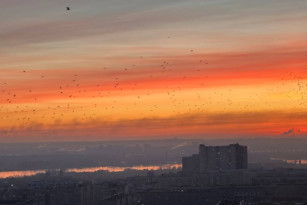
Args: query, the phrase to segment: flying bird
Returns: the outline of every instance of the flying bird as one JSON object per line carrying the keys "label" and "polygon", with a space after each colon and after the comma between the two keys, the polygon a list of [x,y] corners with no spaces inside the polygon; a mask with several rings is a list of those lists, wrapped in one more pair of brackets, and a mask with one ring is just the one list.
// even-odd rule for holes
{"label": "flying bird", "polygon": [[70,7],[66,7],[66,10],[69,11],[70,9]]}

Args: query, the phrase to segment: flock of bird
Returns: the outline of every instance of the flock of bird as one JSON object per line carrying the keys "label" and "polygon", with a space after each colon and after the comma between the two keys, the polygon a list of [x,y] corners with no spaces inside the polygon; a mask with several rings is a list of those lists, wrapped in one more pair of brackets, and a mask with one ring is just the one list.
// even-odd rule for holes
{"label": "flock of bird", "polygon": [[[15,85],[10,85],[10,80],[0,78],[0,123],[14,119],[18,122],[14,124],[26,127],[32,124],[43,122],[45,119],[54,120],[55,123],[62,120],[65,115],[72,116],[80,122],[89,122],[103,117],[106,112],[106,116],[119,115],[123,115],[119,117],[125,118],[125,112],[130,113],[138,113],[141,118],[151,117],[160,112],[166,112],[170,116],[200,113],[208,113],[211,107],[215,107],[222,112],[226,112],[237,102],[236,96],[232,96],[233,89],[212,91],[211,95],[207,96],[203,96],[203,90],[209,89],[208,82],[211,74],[207,72],[210,65],[207,58],[201,57],[190,63],[194,68],[183,70],[177,69],[176,62],[165,59],[157,64],[154,70],[148,72],[136,63],[125,66],[119,70],[105,67],[101,68],[102,71],[92,83],[84,81],[82,74],[78,73],[63,77],[63,83],[55,84],[44,89],[36,84],[45,85],[46,79],[54,77],[46,75],[43,71],[38,75],[37,73],[33,74],[31,69],[19,71],[23,76],[18,75],[22,82],[28,82],[21,79],[34,79],[36,85],[30,84],[20,85],[18,90],[13,90]],[[286,94],[289,102],[297,101],[293,104],[294,108],[305,106],[307,94],[307,85],[305,79],[291,72],[284,78],[288,80],[280,81],[280,86],[286,87],[289,82],[297,84],[294,89],[288,90]],[[248,101],[248,103],[237,104],[243,112],[252,110],[256,105]],[[140,80],[136,78],[135,82],[126,81],[127,77],[133,76],[141,71],[145,73]],[[269,99],[258,99],[259,101],[264,100],[267,106],[278,107],[282,108],[283,105],[270,105]],[[244,99],[257,99],[258,93],[251,93]],[[190,49],[186,52],[192,56],[196,53],[194,49]],[[192,81],[195,77],[199,80],[195,83]],[[214,98],[224,100],[218,103]],[[172,80],[168,81],[168,76],[173,76]],[[70,11],[71,7],[66,7],[66,11]],[[128,102],[126,102],[126,96],[130,97]],[[292,96],[301,95],[298,99]],[[274,93],[274,91],[267,90],[268,93]],[[112,76],[112,80],[105,76]],[[190,93],[186,99],[186,92]],[[151,81],[152,85],[146,88]],[[84,98],[86,102],[81,102]],[[141,55],[140,58],[146,58]]]}
{"label": "flock of bird", "polygon": [[[125,78],[125,76],[132,76],[139,71],[137,63],[127,66],[119,70],[104,67],[100,76],[91,84],[87,82],[83,84],[83,80],[82,74],[74,74],[66,77],[62,84],[53,85],[46,90],[42,89],[38,86],[25,85],[19,90],[14,91],[10,86],[10,81],[5,82],[2,78],[0,83],[1,87],[0,104],[0,121],[6,121],[14,118],[19,124],[25,127],[48,118],[49,120],[60,121],[66,115],[72,115],[80,122],[87,122],[99,119],[106,113],[106,116],[119,115],[124,118],[125,112],[137,113],[142,118],[150,117],[162,111],[168,113],[169,116],[200,113],[207,113],[213,105],[222,112],[226,112],[236,102],[236,96],[230,97],[233,90],[231,89],[220,91],[212,91],[212,95],[208,96],[202,96],[202,89],[207,89],[206,86],[211,74],[206,73],[208,62],[203,58],[197,60],[197,66],[194,61],[195,68],[187,70],[176,70],[176,63],[165,60],[157,65],[155,70],[141,77],[146,81],[156,83],[157,87],[149,88],[143,87],[145,82],[137,81],[128,83],[120,80]],[[294,108],[305,105],[307,94],[307,85],[303,78],[290,72],[287,79],[292,83],[296,83],[296,87],[287,91],[288,100],[295,100],[300,102],[294,104]],[[27,79],[32,76],[36,83],[44,86],[44,83],[48,77],[45,73],[32,75],[31,69],[21,71],[22,75]],[[198,82],[197,87],[188,88],[194,76],[201,77],[202,80]],[[241,104],[241,111],[248,111],[253,110],[254,105],[249,103]],[[173,82],[168,82],[166,76],[177,76],[177,81]],[[245,98],[257,99],[258,93],[251,93],[250,96],[245,96]],[[274,107],[280,106],[281,110],[283,105],[269,105],[270,102],[266,99],[258,99],[265,100],[266,105]],[[108,79],[104,81],[104,76],[109,76],[110,72],[114,75],[112,80]],[[293,93],[301,95],[299,99],[293,97]],[[190,92],[190,98],[186,98],[185,92]],[[80,99],[85,99],[87,103],[79,103]],[[224,99],[220,102],[216,101],[212,98]],[[274,93],[274,90],[267,89],[268,93]],[[129,102],[126,102],[125,96],[129,96]],[[281,81],[281,86],[286,86],[285,82]],[[160,98],[165,101],[159,103]],[[154,98],[160,95],[159,99]],[[46,97],[44,91],[48,93]],[[50,100],[48,94],[52,96]],[[100,80],[105,82],[98,83]],[[160,81],[162,85],[158,85]]]}

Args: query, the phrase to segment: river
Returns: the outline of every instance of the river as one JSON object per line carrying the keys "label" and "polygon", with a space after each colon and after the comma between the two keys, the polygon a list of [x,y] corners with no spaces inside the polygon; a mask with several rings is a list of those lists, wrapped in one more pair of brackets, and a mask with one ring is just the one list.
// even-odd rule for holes
{"label": "river", "polygon": [[[176,169],[181,168],[181,164],[164,164],[160,165],[156,165],[142,166],[144,165],[134,166],[121,167],[111,166],[89,167],[85,168],[69,168],[65,170],[64,171],[64,172],[71,173],[77,173],[88,172],[88,173],[100,171],[115,172],[121,172],[127,169],[136,170],[165,170]],[[24,170],[22,171],[1,171],[0,174],[0,179],[11,178],[33,176],[37,174],[45,173],[49,170]]]}

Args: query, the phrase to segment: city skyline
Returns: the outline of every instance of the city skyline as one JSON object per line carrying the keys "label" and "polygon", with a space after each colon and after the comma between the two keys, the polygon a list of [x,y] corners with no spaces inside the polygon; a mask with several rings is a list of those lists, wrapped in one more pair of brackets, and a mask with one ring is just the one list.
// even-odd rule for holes
{"label": "city skyline", "polygon": [[0,141],[18,142],[23,141],[60,141],[140,139],[152,139],[176,137],[194,138],[269,137],[306,137],[307,129],[307,64],[306,59],[307,13],[307,2],[303,0],[285,1],[287,0],[225,1],[221,0],[195,1],[170,0],[164,1],[117,0],[113,2],[95,0],[85,1],[45,1],[31,0],[27,1],[1,0],[0,8]]}

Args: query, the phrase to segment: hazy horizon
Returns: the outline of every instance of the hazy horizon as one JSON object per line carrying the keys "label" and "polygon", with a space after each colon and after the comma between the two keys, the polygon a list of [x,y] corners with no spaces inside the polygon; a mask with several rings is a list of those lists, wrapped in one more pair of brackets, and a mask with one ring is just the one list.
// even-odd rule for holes
{"label": "hazy horizon", "polygon": [[84,137],[78,138],[79,137],[69,136],[71,137],[57,136],[56,138],[52,136],[48,137],[45,137],[40,140],[26,138],[26,140],[24,136],[18,138],[14,138],[14,137],[2,140],[0,144],[14,144],[37,143],[71,143],[75,142],[77,143],[98,142],[120,142],[125,143],[123,142],[152,141],[163,141],[180,140],[185,141],[183,140],[196,141],[224,141],[236,143],[242,140],[261,140],[265,139],[270,140],[291,140],[296,141],[307,140],[307,137],[297,136],[290,136],[292,137],[282,135],[278,136],[252,136],[230,137],[217,137],[215,136],[209,137],[189,136],[191,135],[183,136],[177,135],[175,136],[143,136],[135,138],[117,138],[115,139],[111,137],[102,139],[98,137],[96,138],[84,139]]}

